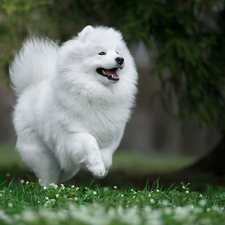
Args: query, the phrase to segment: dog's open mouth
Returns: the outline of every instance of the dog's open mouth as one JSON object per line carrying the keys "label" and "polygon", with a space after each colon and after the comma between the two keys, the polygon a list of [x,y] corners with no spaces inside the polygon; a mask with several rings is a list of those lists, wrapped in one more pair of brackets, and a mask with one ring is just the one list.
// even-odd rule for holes
{"label": "dog's open mouth", "polygon": [[104,68],[97,68],[97,70],[96,70],[98,74],[99,74],[106,77],[110,80],[118,81],[119,79],[119,75],[118,77],[117,71],[119,68],[106,69]]}

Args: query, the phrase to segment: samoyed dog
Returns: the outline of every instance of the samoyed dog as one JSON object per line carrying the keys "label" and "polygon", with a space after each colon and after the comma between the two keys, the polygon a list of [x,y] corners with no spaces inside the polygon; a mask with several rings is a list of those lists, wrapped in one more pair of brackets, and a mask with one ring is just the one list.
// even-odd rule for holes
{"label": "samoyed dog", "polygon": [[43,185],[51,183],[60,183],[72,178],[81,168],[90,171],[95,178],[104,178],[112,165],[112,157],[122,138],[126,124],[130,117],[137,90],[137,82],[138,76],[133,59],[122,37],[121,33],[112,28],[86,26],[78,35],[60,46],[56,43],[46,38],[32,38],[25,41],[21,50],[10,67],[10,76],[12,85],[18,98],[13,115],[13,123],[18,137],[16,147],[23,161],[32,169]]}

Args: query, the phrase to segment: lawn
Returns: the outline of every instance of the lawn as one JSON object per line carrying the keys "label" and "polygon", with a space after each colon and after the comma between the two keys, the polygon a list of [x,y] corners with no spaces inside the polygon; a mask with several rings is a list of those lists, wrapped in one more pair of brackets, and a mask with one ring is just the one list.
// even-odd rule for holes
{"label": "lawn", "polygon": [[[163,156],[153,156],[149,154],[140,154],[133,152],[119,150],[114,154],[113,161],[113,166],[110,171],[122,170],[125,171],[131,171],[135,173],[146,173],[150,172],[159,173],[175,171],[192,163],[197,159],[193,157],[181,156],[182,157]],[[13,149],[16,148],[12,145],[0,145],[0,170],[23,170],[29,170],[27,166],[23,162],[20,158],[19,153]]]}
{"label": "lawn", "polygon": [[157,182],[151,187],[146,184],[145,189],[135,189],[131,187],[119,188],[117,186],[100,188],[94,181],[87,187],[72,184],[65,186],[62,184],[56,185],[52,184],[46,187],[42,187],[37,183],[33,183],[29,181],[20,180],[18,183],[2,183],[0,186],[0,224],[4,225],[9,224],[34,224],[38,225],[53,224],[74,224],[78,225],[91,224],[102,225],[106,224],[113,225],[139,225],[158,225],[185,224],[189,225],[196,224],[203,225],[218,224],[224,224],[225,218],[225,193],[222,191],[214,190],[209,188],[207,192],[203,194],[189,190],[189,184],[182,184],[176,187],[171,186],[170,188],[164,190],[160,188]]}
{"label": "lawn", "polygon": [[[181,168],[189,164],[195,160],[194,158],[180,157],[159,157],[119,151],[115,154],[114,161],[114,165],[104,180],[94,180],[90,173],[86,172],[82,172],[75,176],[75,178],[63,184],[52,184],[46,187],[41,187],[35,177],[21,160],[17,152],[13,150],[14,146],[0,146],[0,225],[26,224],[43,225],[47,224],[68,225],[72,224],[81,225],[89,224],[104,225],[123,225],[127,224],[140,225],[167,225],[185,224],[189,225],[196,224],[202,225],[213,224],[225,224],[225,194],[223,186],[225,179],[220,179],[222,187],[217,186],[213,187],[207,185],[210,179],[215,182],[215,178],[206,174],[202,175],[199,180],[196,173],[194,182],[189,177],[186,183],[178,181],[178,177],[169,177],[162,176],[159,180],[150,174],[159,174],[165,172],[172,172]],[[201,190],[204,185],[204,192],[199,192],[195,190]],[[183,182],[186,178],[182,176]],[[197,179],[199,183],[197,186]]]}

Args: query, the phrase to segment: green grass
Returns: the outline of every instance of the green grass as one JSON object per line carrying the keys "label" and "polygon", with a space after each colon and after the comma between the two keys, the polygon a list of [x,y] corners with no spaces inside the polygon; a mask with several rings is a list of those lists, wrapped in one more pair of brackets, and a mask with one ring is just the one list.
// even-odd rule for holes
{"label": "green grass", "polygon": [[189,185],[182,184],[177,187],[171,187],[166,190],[160,189],[157,182],[151,187],[146,186],[143,190],[132,189],[132,187],[117,188],[116,186],[108,188],[101,188],[93,182],[89,187],[78,187],[71,185],[66,186],[62,185],[54,186],[53,185],[43,188],[39,184],[26,181],[16,183],[12,182],[8,183],[4,182],[0,184],[0,224],[35,224],[39,225],[52,224],[79,224],[77,225],[91,224],[102,225],[100,224],[120,225],[131,224],[152,225],[191,224],[224,224],[225,218],[225,193],[221,191],[217,191],[209,188],[207,192],[203,195],[189,190]]}
{"label": "green grass", "polygon": [[[144,178],[140,175],[145,173],[171,171],[177,170],[193,162],[194,158],[181,157],[177,158],[167,157],[151,157],[148,155],[140,155],[136,153],[117,151],[114,157],[114,165],[106,178],[100,182],[96,180],[90,183],[87,181],[92,179],[90,173],[82,173],[76,176],[77,187],[74,183],[65,185],[51,186],[44,188],[37,183],[32,182],[36,178],[30,173],[25,175],[28,170],[26,166],[21,160],[17,152],[13,150],[13,146],[0,146],[0,171],[11,171],[11,175],[7,174],[3,175],[5,172],[0,173],[0,225],[12,225],[16,224],[23,225],[30,225],[28,224],[41,225],[53,224],[60,225],[70,225],[74,224],[79,225],[91,224],[102,225],[133,225],[176,225],[181,224],[187,225],[200,224],[198,225],[224,224],[225,218],[225,194],[224,189],[218,189],[209,188],[202,194],[189,189],[194,186],[195,183],[188,185],[182,184],[163,189],[159,187],[159,179],[150,187],[147,183],[145,188],[139,189],[134,188],[140,180]],[[136,172],[134,186],[127,186],[131,179],[130,174],[132,175]],[[78,181],[79,176],[86,180],[87,182]],[[169,187],[165,182],[161,180],[160,184]],[[17,178],[22,176],[24,181]],[[208,177],[204,185],[209,181]],[[104,183],[109,187],[104,187]],[[103,187],[99,187],[101,182]],[[83,186],[88,183],[87,187]],[[123,171],[128,172],[123,174]],[[113,185],[118,184],[118,187]]]}
{"label": "green grass", "polygon": [[[148,154],[141,154],[133,152],[127,151],[122,151],[118,150],[114,155],[113,160],[113,166],[110,171],[117,170],[130,171],[138,173],[141,172],[141,173],[146,172],[146,173],[151,172],[161,173],[165,172],[178,170],[192,163],[196,160],[194,157],[189,157],[183,156],[179,157],[165,156],[152,156]],[[15,151],[13,145],[0,145],[0,170],[28,170],[28,168],[25,164],[21,159],[17,151]]]}

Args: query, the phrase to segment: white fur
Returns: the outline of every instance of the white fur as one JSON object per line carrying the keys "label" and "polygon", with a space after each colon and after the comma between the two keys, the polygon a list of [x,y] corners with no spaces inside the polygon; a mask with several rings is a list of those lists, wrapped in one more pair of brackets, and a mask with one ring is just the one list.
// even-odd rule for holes
{"label": "white fur", "polygon": [[[133,59],[122,38],[122,34],[112,28],[87,26],[77,36],[60,46],[48,39],[29,38],[23,45],[22,49],[15,59],[10,68],[10,78],[18,98],[13,117],[14,126],[18,137],[16,146],[22,158],[42,181],[42,185],[66,181],[75,175],[79,169],[88,169],[96,178],[104,178],[112,164],[112,156],[119,144],[123,135],[125,126],[130,117],[137,90],[136,86],[138,77]],[[123,57],[125,61],[124,68],[118,71],[120,81],[109,80],[105,77],[98,74],[95,70],[100,67],[107,68],[113,68],[117,65],[115,57]],[[99,55],[103,50],[107,55]]]}

